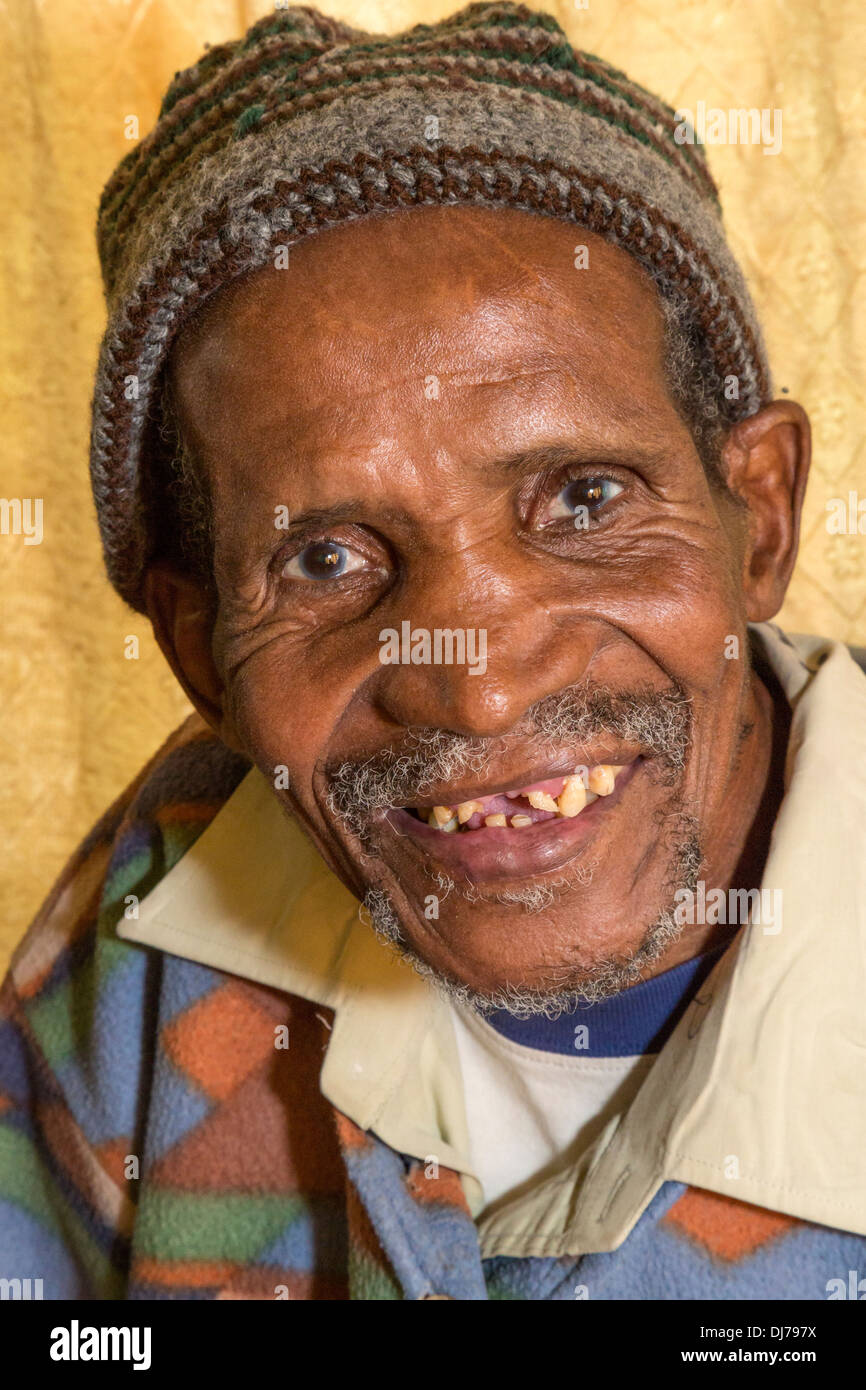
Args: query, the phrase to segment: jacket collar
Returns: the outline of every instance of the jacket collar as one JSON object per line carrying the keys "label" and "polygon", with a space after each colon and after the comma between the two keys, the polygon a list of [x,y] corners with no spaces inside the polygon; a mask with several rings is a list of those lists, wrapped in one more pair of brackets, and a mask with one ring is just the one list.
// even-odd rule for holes
{"label": "jacket collar", "polygon": [[[331,1035],[321,1074],[321,1093],[361,1128],[373,1130],[392,1148],[424,1158],[434,1149],[440,1164],[471,1174],[458,1054],[447,1004],[410,966],[379,944],[355,898],[328,869],[303,831],[283,812],[265,776],[255,769],[250,771],[192,847],[139,904],[137,919],[118,922],[118,936],[314,1001],[334,1011]],[[466,1194],[477,1207],[481,1199],[480,1184],[470,1177]]]}

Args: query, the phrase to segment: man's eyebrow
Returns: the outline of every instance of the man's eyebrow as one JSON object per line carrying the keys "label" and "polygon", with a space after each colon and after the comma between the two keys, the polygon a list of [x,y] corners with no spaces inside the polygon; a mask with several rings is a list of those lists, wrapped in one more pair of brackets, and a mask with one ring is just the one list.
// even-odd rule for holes
{"label": "man's eyebrow", "polygon": [[[289,515],[287,529],[293,529],[332,525],[348,522],[357,524],[359,516],[370,514],[373,509],[370,497],[344,498],[339,502],[327,507],[313,507],[301,510]],[[399,509],[382,505],[378,501],[375,505],[376,518],[396,522],[405,517],[405,513]]]}
{"label": "man's eyebrow", "polygon": [[670,456],[670,447],[660,443],[648,442],[610,445],[586,441],[564,443],[518,450],[491,461],[490,467],[508,475],[529,473],[569,465],[597,465],[644,466],[651,468],[660,465]]}

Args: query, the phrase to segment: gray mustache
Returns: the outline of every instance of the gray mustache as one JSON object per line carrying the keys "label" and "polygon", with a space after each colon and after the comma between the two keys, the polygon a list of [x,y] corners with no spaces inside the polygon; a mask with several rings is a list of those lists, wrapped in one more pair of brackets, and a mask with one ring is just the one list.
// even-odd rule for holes
{"label": "gray mustache", "polygon": [[660,692],[647,687],[619,693],[594,685],[580,684],[543,698],[528,710],[522,724],[509,734],[495,739],[468,736],[435,727],[410,729],[400,743],[360,761],[344,761],[329,775],[328,805],[332,813],[359,830],[374,812],[422,799],[429,787],[483,774],[496,754],[501,756],[511,744],[531,740],[545,747],[558,746],[571,755],[575,744],[586,744],[605,735],[638,747],[645,756],[655,759],[671,781],[683,767],[690,737],[691,711],[689,700],[676,684]]}

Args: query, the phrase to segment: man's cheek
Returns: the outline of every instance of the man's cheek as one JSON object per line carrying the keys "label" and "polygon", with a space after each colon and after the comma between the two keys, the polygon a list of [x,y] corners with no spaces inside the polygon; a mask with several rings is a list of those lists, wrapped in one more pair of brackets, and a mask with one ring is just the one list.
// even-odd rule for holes
{"label": "man's cheek", "polygon": [[249,673],[243,680],[235,683],[228,692],[230,716],[242,744],[266,777],[274,781],[275,789],[282,792],[290,785],[294,794],[306,789],[308,797],[313,770],[327,741],[327,706],[305,683],[296,679],[290,684],[283,679],[270,679],[264,674]]}
{"label": "man's cheek", "polygon": [[683,547],[667,548],[650,567],[645,568],[632,592],[637,597],[627,625],[636,642],[652,653],[659,665],[690,692],[713,693],[720,680],[727,681],[731,661],[741,661],[747,628],[742,600],[724,556]]}

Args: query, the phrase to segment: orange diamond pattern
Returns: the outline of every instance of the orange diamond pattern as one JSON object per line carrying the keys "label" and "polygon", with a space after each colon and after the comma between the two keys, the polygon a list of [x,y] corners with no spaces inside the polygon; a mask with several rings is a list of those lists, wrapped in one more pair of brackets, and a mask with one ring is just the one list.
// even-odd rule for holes
{"label": "orange diamond pattern", "polygon": [[667,1213],[664,1223],[675,1228],[716,1257],[729,1262],[738,1261],[769,1242],[780,1237],[801,1223],[791,1217],[701,1189],[689,1188]]}
{"label": "orange diamond pattern", "polygon": [[248,991],[229,982],[191,1006],[167,1028],[164,1035],[166,1048],[173,1062],[213,1100],[225,1100],[257,1068],[274,1055],[274,1020],[250,999]]}

